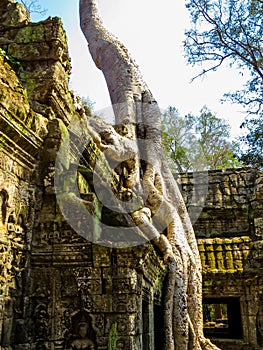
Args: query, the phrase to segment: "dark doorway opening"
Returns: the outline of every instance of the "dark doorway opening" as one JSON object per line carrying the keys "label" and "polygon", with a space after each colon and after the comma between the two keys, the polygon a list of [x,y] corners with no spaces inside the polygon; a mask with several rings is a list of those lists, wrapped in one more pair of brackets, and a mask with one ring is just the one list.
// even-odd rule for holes
{"label": "dark doorway opening", "polygon": [[242,327],[240,307],[240,302],[239,298],[229,297],[231,298],[207,298],[203,300],[204,329],[204,334],[209,338],[218,338],[241,339],[243,336],[242,331]]}
{"label": "dark doorway opening", "polygon": [[164,309],[162,305],[156,305],[155,303],[154,308],[154,349],[163,349],[164,343],[164,330],[163,326],[164,322]]}

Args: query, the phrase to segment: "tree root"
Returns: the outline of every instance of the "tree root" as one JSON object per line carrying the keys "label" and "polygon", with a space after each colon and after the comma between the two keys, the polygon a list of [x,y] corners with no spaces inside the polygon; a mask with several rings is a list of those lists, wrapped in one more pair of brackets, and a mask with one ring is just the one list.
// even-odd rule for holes
{"label": "tree root", "polygon": [[99,15],[96,0],[80,0],[80,17],[81,27],[89,45],[91,55],[96,65],[104,74],[114,110],[116,124],[127,129],[125,136],[119,134],[111,127],[97,121],[89,120],[89,126],[100,136],[95,136],[100,149],[105,151],[106,158],[124,164],[128,173],[125,187],[145,199],[144,208],[131,213],[132,220],[144,234],[161,252],[168,271],[166,290],[164,292],[164,331],[165,335],[164,350],[214,350],[219,349],[203,336],[202,293],[202,279],[200,258],[195,237],[188,213],[177,185],[163,157],[163,151],[161,137],[161,127],[160,110],[149,89],[142,79],[137,66],[124,46],[110,33],[105,29]]}

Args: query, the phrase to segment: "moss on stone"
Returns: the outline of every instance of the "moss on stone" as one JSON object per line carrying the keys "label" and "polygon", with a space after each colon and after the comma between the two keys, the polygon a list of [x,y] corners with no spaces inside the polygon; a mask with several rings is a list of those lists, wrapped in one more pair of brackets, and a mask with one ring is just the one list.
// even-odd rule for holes
{"label": "moss on stone", "polygon": [[108,349],[111,350],[117,350],[117,342],[119,338],[117,327],[117,322],[116,322],[112,324],[109,334]]}
{"label": "moss on stone", "polygon": [[54,223],[58,223],[56,224],[61,225],[65,220],[62,214],[58,213],[57,213],[55,218]]}
{"label": "moss on stone", "polygon": [[40,24],[36,25],[29,25],[24,27],[20,29],[16,37],[16,42],[21,44],[22,43],[42,42],[44,38],[44,36],[45,30],[44,25]]}

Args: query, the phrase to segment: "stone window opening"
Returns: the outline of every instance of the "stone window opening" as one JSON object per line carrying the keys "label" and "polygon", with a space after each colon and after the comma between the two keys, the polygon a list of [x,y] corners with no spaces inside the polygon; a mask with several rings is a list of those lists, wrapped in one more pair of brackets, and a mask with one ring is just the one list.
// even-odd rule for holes
{"label": "stone window opening", "polygon": [[3,188],[0,192],[0,226],[4,226],[6,222],[7,211],[8,203],[8,193]]}
{"label": "stone window opening", "polygon": [[11,212],[11,213],[8,218],[8,223],[16,224],[16,216],[14,212],[15,211]]}
{"label": "stone window opening", "polygon": [[227,298],[205,298],[203,301],[204,332],[205,336],[209,338],[242,339],[243,336],[240,306],[240,302],[239,298],[233,297]]}
{"label": "stone window opening", "polygon": [[7,229],[9,233],[14,233],[15,231],[16,217],[14,212],[10,212],[12,213],[8,216],[7,225]]}
{"label": "stone window opening", "polygon": [[17,224],[24,230],[25,230],[25,220],[23,215],[21,213],[20,215],[19,213],[18,218]]}

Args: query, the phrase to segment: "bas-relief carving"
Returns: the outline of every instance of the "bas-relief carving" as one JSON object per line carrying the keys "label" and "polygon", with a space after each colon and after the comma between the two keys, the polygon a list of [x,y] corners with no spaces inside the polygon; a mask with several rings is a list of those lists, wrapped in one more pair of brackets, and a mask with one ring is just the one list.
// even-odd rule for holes
{"label": "bas-relief carving", "polygon": [[80,322],[78,325],[78,329],[76,339],[72,341],[71,346],[70,344],[69,349],[74,350],[82,349],[85,350],[95,350],[95,346],[94,342],[90,339],[88,338],[87,334],[88,328],[88,324],[84,322]]}
{"label": "bas-relief carving", "polygon": [[66,222],[53,222],[47,221],[49,222],[41,222],[36,229],[38,231],[38,235],[36,238],[35,245],[38,246],[44,245],[45,246],[56,244],[64,245],[68,245],[72,247],[72,250],[74,250],[74,244],[77,248],[77,243],[81,244],[82,247],[84,244],[89,245],[89,242],[79,235],[74,232],[69,226]]}
{"label": "bas-relief carving", "polygon": [[71,327],[67,336],[68,339],[65,340],[66,344],[65,345],[65,350],[77,350],[81,349],[86,350],[96,350],[96,340],[95,333],[93,329],[91,318],[86,311],[81,311],[72,316],[70,321]]}
{"label": "bas-relief carving", "polygon": [[22,179],[27,182],[30,181],[31,174],[31,170],[28,166],[19,164],[15,159],[10,159],[8,155],[1,151],[0,152],[0,169],[5,172],[9,172]]}
{"label": "bas-relief carving", "polygon": [[33,312],[34,328],[35,340],[42,340],[44,341],[49,338],[51,333],[50,324],[50,316],[48,312],[48,304],[39,302],[35,307],[34,314]]}
{"label": "bas-relief carving", "polygon": [[19,213],[19,210],[22,205],[17,207],[15,198],[10,197],[9,192],[2,188],[0,191],[0,249],[1,273],[2,277],[0,281],[2,295],[8,296],[10,288],[15,289],[21,285],[21,278],[20,269],[23,262],[22,257],[25,247],[25,230],[24,232],[25,225],[23,215]]}

